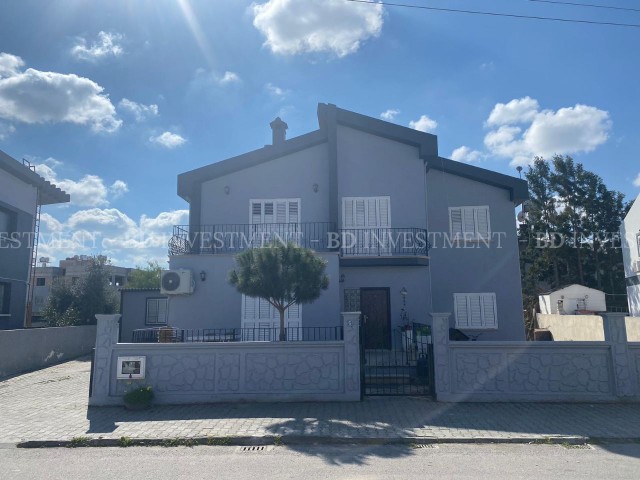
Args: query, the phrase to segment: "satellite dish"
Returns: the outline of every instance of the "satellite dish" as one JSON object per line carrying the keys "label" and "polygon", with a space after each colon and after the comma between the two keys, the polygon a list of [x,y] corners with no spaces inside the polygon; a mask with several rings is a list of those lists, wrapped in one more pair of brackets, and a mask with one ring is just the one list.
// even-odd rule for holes
{"label": "satellite dish", "polygon": [[42,263],[50,263],[50,258],[48,257],[42,257],[38,260]]}
{"label": "satellite dish", "polygon": [[521,210],[517,215],[517,218],[518,222],[523,223],[526,221],[526,214],[525,212]]}

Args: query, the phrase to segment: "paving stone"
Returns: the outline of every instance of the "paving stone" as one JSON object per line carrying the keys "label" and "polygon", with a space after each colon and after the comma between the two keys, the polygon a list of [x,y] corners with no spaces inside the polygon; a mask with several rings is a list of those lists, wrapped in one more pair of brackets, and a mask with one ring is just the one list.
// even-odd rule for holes
{"label": "paving stone", "polygon": [[475,403],[457,404],[438,403],[422,397],[371,397],[360,403],[236,403],[182,406],[159,406],[143,412],[129,412],[120,407],[88,407],[89,361],[79,360],[0,381],[0,444],[31,440],[67,440],[79,436],[110,438],[159,438],[203,436],[284,435],[327,436],[345,438],[363,438],[426,437],[447,439],[466,438],[495,438],[563,436],[585,436],[605,438],[640,438],[640,408],[633,404],[503,403],[479,404]]}

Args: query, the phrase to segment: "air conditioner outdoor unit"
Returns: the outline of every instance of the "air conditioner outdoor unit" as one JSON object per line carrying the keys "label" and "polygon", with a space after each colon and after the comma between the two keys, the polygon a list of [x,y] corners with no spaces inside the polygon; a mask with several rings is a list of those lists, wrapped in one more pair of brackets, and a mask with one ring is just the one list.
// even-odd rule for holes
{"label": "air conditioner outdoor unit", "polygon": [[195,284],[191,271],[186,269],[178,269],[176,270],[163,270],[161,276],[161,293],[168,295],[185,295],[192,294],[194,290]]}
{"label": "air conditioner outdoor unit", "polygon": [[632,270],[635,272],[640,272],[640,260],[635,260],[637,261],[632,262]]}

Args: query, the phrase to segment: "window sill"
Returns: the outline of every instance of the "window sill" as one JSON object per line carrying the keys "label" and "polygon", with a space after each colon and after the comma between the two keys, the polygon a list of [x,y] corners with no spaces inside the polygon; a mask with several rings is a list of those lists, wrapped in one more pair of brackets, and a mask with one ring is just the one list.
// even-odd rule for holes
{"label": "window sill", "polygon": [[11,314],[0,314],[0,317],[11,317]]}

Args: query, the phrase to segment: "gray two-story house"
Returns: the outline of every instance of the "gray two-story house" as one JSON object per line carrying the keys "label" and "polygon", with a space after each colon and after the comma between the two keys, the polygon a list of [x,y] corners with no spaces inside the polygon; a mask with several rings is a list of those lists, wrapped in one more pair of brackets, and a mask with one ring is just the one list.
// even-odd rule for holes
{"label": "gray two-story house", "polygon": [[30,324],[30,316],[27,311],[30,304],[33,289],[34,243],[36,239],[38,218],[40,206],[68,202],[70,196],[37,174],[32,168],[19,162],[0,150],[0,329],[11,329],[22,328]]}
{"label": "gray two-story house", "polygon": [[318,104],[318,130],[286,140],[287,125],[279,119],[271,123],[273,143],[262,148],[178,175],[178,194],[190,204],[189,225],[175,227],[170,246],[170,269],[189,269],[196,284],[191,295],[169,295],[168,324],[179,328],[277,327],[278,315],[266,301],[241,296],[228,282],[228,272],[234,268],[234,254],[273,238],[287,237],[315,251],[326,260],[330,286],[315,303],[289,308],[287,326],[332,326],[340,324],[340,311],[362,311],[367,321],[365,345],[372,348],[388,348],[394,333],[407,321],[429,323],[430,312],[451,312],[451,327],[483,340],[523,340],[524,334],[520,275],[514,210],[528,195],[525,181],[439,156],[436,136],[348,111],[329,104]]}

